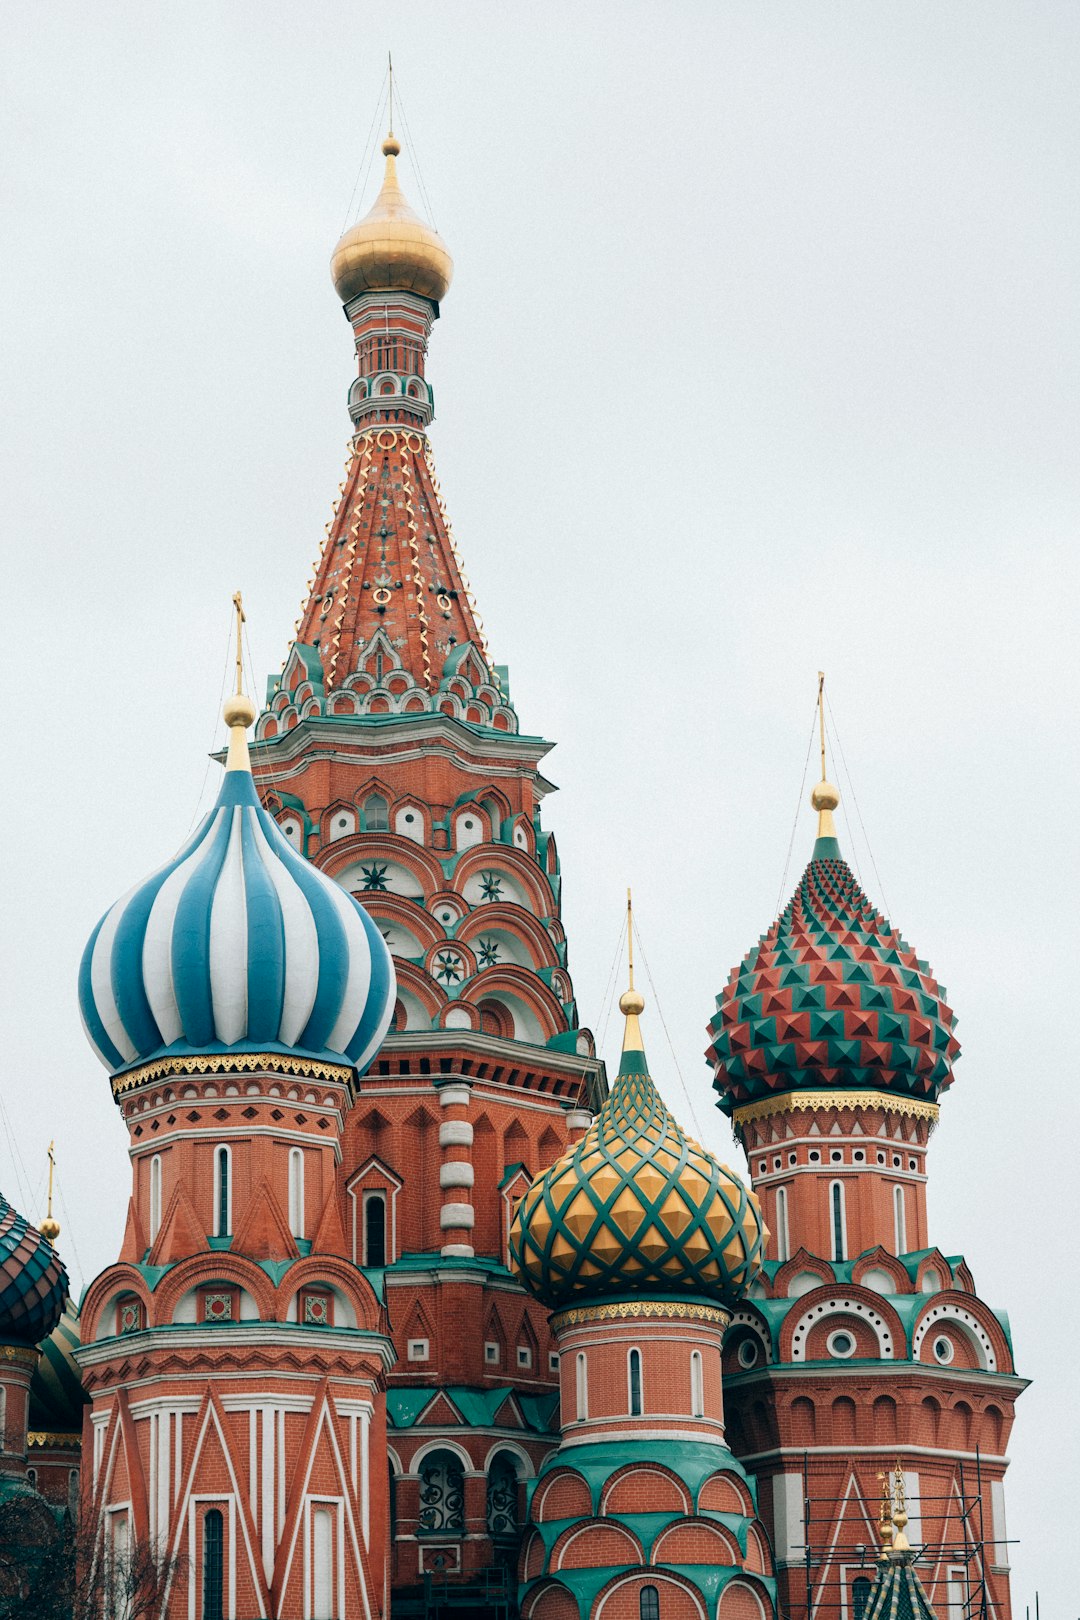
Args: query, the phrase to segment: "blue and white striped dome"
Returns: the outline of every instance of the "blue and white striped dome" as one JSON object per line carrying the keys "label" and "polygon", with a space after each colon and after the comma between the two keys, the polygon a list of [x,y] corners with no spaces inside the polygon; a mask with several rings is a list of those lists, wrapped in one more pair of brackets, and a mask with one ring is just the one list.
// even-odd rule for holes
{"label": "blue and white striped dome", "polygon": [[249,769],[244,731],[234,725],[229,763],[216,804],[175,858],[116,902],[96,927],[85,948],[79,972],[79,1005],[89,1040],[111,1074],[166,1056],[250,1051],[285,1052],[366,1069],[386,1036],[395,1004],[396,984],[391,955],[378,928],[355,900],[293,849],[260,801]]}

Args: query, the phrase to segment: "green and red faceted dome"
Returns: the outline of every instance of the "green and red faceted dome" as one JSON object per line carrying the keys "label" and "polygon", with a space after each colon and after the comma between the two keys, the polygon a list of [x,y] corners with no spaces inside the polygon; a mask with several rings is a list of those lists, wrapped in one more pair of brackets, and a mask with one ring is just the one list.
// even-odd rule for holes
{"label": "green and red faceted dome", "polygon": [[46,1237],[36,1229],[0,1195],[0,1343],[33,1346],[53,1332],[60,1319],[68,1293],[68,1279],[64,1265]]}
{"label": "green and red faceted dome", "polygon": [[960,1047],[954,1032],[955,1018],[933,973],[865,894],[839,851],[830,813],[840,797],[829,783],[817,785],[811,801],[820,814],[819,835],[812,858],[785,910],[731,973],[708,1028],[712,1040],[707,1052],[722,1110],[729,1114],[762,1098],[795,1091],[877,1090],[934,1103],[949,1084]]}

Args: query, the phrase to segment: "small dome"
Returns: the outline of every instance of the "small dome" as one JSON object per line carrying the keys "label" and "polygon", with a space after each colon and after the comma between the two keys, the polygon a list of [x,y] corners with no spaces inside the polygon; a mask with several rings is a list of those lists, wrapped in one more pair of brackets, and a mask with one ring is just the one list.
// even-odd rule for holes
{"label": "small dome", "polygon": [[68,1277],[63,1263],[48,1241],[0,1196],[0,1342],[34,1345],[51,1333],[59,1320],[68,1294]]}
{"label": "small dome", "polygon": [[952,1082],[953,1062],[961,1049],[954,1033],[955,1018],[930,970],[867,897],[840,853],[830,814],[840,796],[824,781],[812,801],[822,818],[813,856],[784,912],[731,973],[708,1029],[713,1041],[708,1050],[721,1107],[727,1114],[752,1101],[793,1090],[862,1089],[898,1091],[931,1102]]}
{"label": "small dome", "polygon": [[598,1296],[693,1294],[731,1304],[743,1295],[759,1269],[767,1236],[756,1196],[732,1173],[687,1136],[667,1110],[647,1071],[636,1015],[643,1004],[637,991],[624,996],[628,1041],[613,1090],[583,1138],[544,1172],[525,1194],[518,1207],[510,1237],[511,1262],[527,1288],[552,1309]]}
{"label": "small dome", "polygon": [[403,195],[397,178],[396,159],[401,147],[391,133],[381,147],[386,160],[383,185],[370,212],[342,236],[332,255],[331,274],[339,297],[344,304],[366,291],[401,290],[411,292],[437,303],[444,298],[452,279],[453,261],[441,236],[414,211]]}
{"label": "small dome", "polygon": [[69,1434],[81,1432],[83,1408],[88,1402],[74,1353],[80,1346],[79,1315],[77,1306],[69,1299],[55,1328],[40,1346],[41,1355],[30,1385],[29,1430]]}
{"label": "small dome", "polygon": [[310,1059],[351,1064],[362,1073],[381,1044],[391,1021],[396,992],[392,958],[379,930],[356,901],[292,847],[260,800],[250,770],[244,733],[251,705],[234,714],[229,759],[217,802],[175,858],[116,902],[96,927],[84,951],[79,976],[79,1000],[86,1033],[103,1064],[114,1074],[163,1056],[251,1051],[299,1053]]}

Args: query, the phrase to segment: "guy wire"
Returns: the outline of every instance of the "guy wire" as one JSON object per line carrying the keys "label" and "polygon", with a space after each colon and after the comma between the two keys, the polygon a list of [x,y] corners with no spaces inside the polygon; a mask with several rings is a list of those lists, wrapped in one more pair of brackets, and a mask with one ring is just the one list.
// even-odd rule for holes
{"label": "guy wire", "polygon": [[815,700],[807,750],[805,758],[794,819],[776,904],[774,915],[778,917],[781,911],[799,819],[803,805],[803,799],[810,756],[813,748],[817,722],[818,708]]}

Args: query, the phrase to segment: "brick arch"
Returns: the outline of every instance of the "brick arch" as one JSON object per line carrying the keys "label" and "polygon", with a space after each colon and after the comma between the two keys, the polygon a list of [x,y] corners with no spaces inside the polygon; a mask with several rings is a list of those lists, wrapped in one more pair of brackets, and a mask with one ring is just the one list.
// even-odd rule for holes
{"label": "brick arch", "polygon": [[545,917],[557,909],[552,890],[545,876],[532,858],[510,844],[489,844],[473,845],[460,852],[449,886],[461,895],[468,881],[475,873],[488,869],[504,869],[520,886],[530,901],[534,917]]}
{"label": "brick arch", "polygon": [[862,1280],[866,1273],[875,1270],[884,1271],[892,1280],[895,1286],[893,1292],[899,1295],[912,1293],[912,1284],[908,1272],[898,1259],[879,1245],[858,1257],[853,1266],[852,1273],[852,1281],[862,1286]]}
{"label": "brick arch", "polygon": [[528,1594],[522,1607],[522,1620],[581,1620],[578,1603],[570,1591],[559,1582],[548,1582]]}
{"label": "brick arch", "polygon": [[535,916],[520,906],[504,902],[494,902],[478,908],[467,915],[455,933],[455,940],[464,944],[492,928],[501,928],[518,939],[533,959],[533,968],[554,967],[558,960],[554,944],[544,927]]}
{"label": "brick arch", "polygon": [[656,1537],[651,1548],[649,1562],[654,1565],[692,1565],[697,1564],[738,1567],[744,1562],[734,1536],[725,1527],[708,1520],[686,1517],[666,1526]]}
{"label": "brick arch", "polygon": [[[414,840],[388,831],[365,831],[346,836],[322,847],[312,862],[333,878],[360,859],[386,860],[405,868],[419,885],[426,900],[446,885],[439,862],[425,848]],[[369,787],[359,794],[357,801],[359,808],[372,791],[378,791],[391,804],[393,796],[376,787]]]}
{"label": "brick arch", "polygon": [[590,1612],[590,1620],[624,1620],[628,1613],[636,1618],[640,1594],[643,1587],[652,1586],[658,1590],[664,1620],[707,1620],[708,1607],[702,1594],[692,1582],[669,1571],[650,1568],[619,1575],[606,1585],[597,1596]]}
{"label": "brick arch", "polygon": [[387,891],[373,891],[365,896],[363,905],[374,920],[398,924],[416,936],[425,952],[438,943],[446,944],[445,932],[434,920],[426,909],[400,895]]}
{"label": "brick arch", "polygon": [[791,1443],[798,1445],[814,1444],[816,1436],[816,1408],[813,1399],[805,1395],[800,1395],[791,1401],[789,1409],[789,1432],[787,1437]]}
{"label": "brick arch", "polygon": [[773,1576],[774,1568],[772,1554],[768,1538],[763,1525],[755,1520],[747,1528],[747,1547],[744,1565],[747,1572],[769,1576]]}
{"label": "brick arch", "polygon": [[772,1606],[767,1592],[756,1583],[739,1578],[728,1583],[721,1594],[717,1611],[717,1620],[767,1620],[772,1613]]}
{"label": "brick arch", "polygon": [[819,1277],[823,1285],[831,1285],[834,1281],[833,1273],[825,1261],[812,1255],[804,1248],[800,1247],[792,1257],[778,1268],[773,1277],[770,1292],[771,1296],[778,1298],[788,1297],[788,1290],[791,1283],[800,1273],[810,1273]]}
{"label": "brick arch", "polygon": [[518,1584],[525,1584],[539,1577],[544,1573],[546,1565],[546,1553],[543,1538],[535,1528],[528,1532],[520,1552],[518,1566]]}
{"label": "brick arch", "polygon": [[699,1488],[697,1508],[699,1512],[709,1511],[737,1514],[747,1516],[753,1513],[753,1506],[748,1488],[738,1476],[728,1471],[719,1471],[708,1477]]}
{"label": "brick arch", "polygon": [[144,1321],[150,1322],[153,1297],[141,1273],[133,1266],[122,1263],[109,1268],[90,1285],[80,1311],[80,1336],[82,1343],[90,1343],[96,1338],[102,1313],[122,1294],[133,1294],[143,1303]]}
{"label": "brick arch", "polygon": [[559,1468],[548,1475],[538,1486],[532,1503],[532,1515],[537,1522],[544,1523],[567,1518],[592,1517],[593,1507],[589,1487],[583,1476],[573,1469]]}
{"label": "brick arch", "polygon": [[876,1338],[878,1349],[878,1359],[891,1360],[904,1355],[906,1336],[898,1314],[889,1302],[871,1290],[854,1284],[839,1288],[834,1280],[829,1286],[813,1290],[798,1298],[785,1317],[780,1331],[780,1358],[782,1362],[799,1362],[807,1359],[806,1346],[811,1330],[819,1323],[834,1318],[853,1318],[866,1324]]}
{"label": "brick arch", "polygon": [[693,1513],[693,1506],[688,1488],[675,1473],[659,1464],[643,1462],[629,1464],[610,1476],[603,1488],[600,1505],[601,1514],[653,1512],[676,1512],[688,1517]]}
{"label": "brick arch", "polygon": [[432,1020],[438,1017],[447,1000],[445,993],[425,971],[410,961],[395,957],[394,962],[395,974],[400,988],[410,991],[416,998]]}
{"label": "brick arch", "polygon": [[563,1030],[565,1020],[560,1001],[538,975],[531,970],[512,963],[500,963],[484,969],[471,980],[462,992],[461,1000],[475,1004],[490,999],[499,1000],[501,995],[509,996],[523,1003],[549,1038]]}
{"label": "brick arch", "polygon": [[946,1292],[927,1298],[927,1303],[918,1317],[912,1333],[912,1355],[914,1359],[924,1359],[921,1354],[925,1340],[933,1334],[934,1325],[951,1326],[964,1333],[974,1352],[979,1365],[983,1370],[1011,1373],[1013,1369],[1009,1348],[1003,1331],[995,1316],[982,1301],[972,1296]]}
{"label": "brick arch", "polygon": [[548,1567],[553,1573],[565,1569],[595,1569],[611,1566],[641,1565],[645,1562],[643,1549],[639,1540],[627,1527],[613,1519],[598,1518],[576,1523],[567,1528],[558,1538],[551,1550]]}
{"label": "brick arch", "polygon": [[154,1294],[153,1325],[170,1325],[179,1300],[193,1288],[206,1282],[217,1281],[232,1282],[254,1298],[260,1321],[276,1320],[276,1291],[267,1274],[253,1261],[224,1252],[198,1254],[178,1263],[162,1280]]}
{"label": "brick arch", "polygon": [[358,1328],[376,1332],[381,1324],[382,1309],[372,1286],[356,1266],[337,1256],[320,1254],[300,1261],[291,1266],[277,1289],[277,1320],[286,1321],[288,1308],[300,1288],[325,1280],[340,1289],[353,1306]]}

